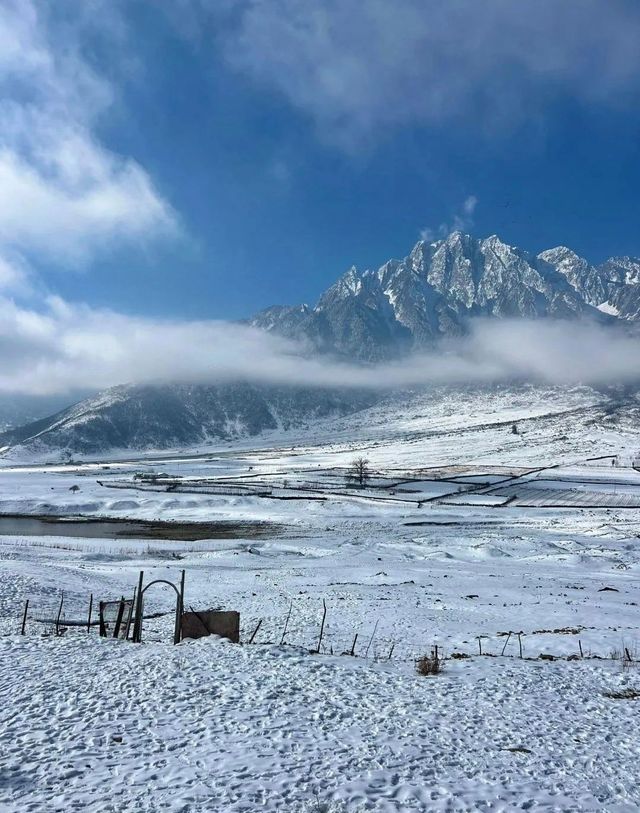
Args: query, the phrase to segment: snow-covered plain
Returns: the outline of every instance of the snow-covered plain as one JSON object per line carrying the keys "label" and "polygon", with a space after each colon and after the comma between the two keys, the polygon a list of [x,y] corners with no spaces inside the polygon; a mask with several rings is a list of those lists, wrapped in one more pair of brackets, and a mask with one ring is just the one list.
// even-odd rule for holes
{"label": "snow-covered plain", "polygon": [[[634,811],[640,809],[640,724],[634,700],[607,696],[640,687],[636,665],[623,666],[624,651],[640,659],[638,628],[640,617],[640,475],[631,465],[640,447],[640,424],[633,400],[615,408],[609,396],[587,389],[522,389],[422,395],[308,428],[308,432],[174,454],[114,455],[112,460],[60,465],[6,459],[0,470],[0,513],[184,521],[275,523],[272,533],[192,541],[7,534],[0,536],[0,687],[0,808],[9,811],[354,811],[581,810]],[[55,617],[62,590],[66,621],[86,618],[90,592],[96,600],[131,595],[141,569],[147,578],[177,579],[186,570],[186,607],[239,609],[242,645],[211,638],[171,645],[171,615],[145,620],[143,645],[111,640],[72,626],[59,638],[33,619]],[[375,474],[365,490],[345,488],[344,469],[360,453],[369,458]],[[414,659],[437,645],[446,658],[442,675],[417,676]],[[174,601],[168,588],[149,590],[145,612],[169,612]],[[318,644],[324,599],[328,610],[321,654],[309,654]],[[25,598],[31,605],[26,636],[19,634]],[[263,619],[252,646],[247,640]]]}

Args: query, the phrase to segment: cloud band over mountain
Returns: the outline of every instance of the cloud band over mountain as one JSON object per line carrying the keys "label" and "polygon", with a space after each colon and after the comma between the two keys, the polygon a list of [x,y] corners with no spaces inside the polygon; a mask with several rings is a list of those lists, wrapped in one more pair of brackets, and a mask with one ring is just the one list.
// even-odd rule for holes
{"label": "cloud band over mountain", "polygon": [[305,346],[249,326],[216,321],[187,322],[144,319],[72,305],[51,298],[46,314],[25,310],[6,300],[0,303],[0,353],[4,361],[0,373],[0,392],[39,394],[71,393],[78,387],[100,389],[125,382],[181,382],[214,383],[242,380],[259,383],[385,389],[448,383],[478,383],[518,379],[554,383],[613,384],[640,381],[639,340],[620,326],[609,327],[585,321],[539,320],[478,320],[470,323],[470,333],[463,338],[445,339],[430,349],[396,361],[364,365],[337,361],[327,356],[308,356]]}

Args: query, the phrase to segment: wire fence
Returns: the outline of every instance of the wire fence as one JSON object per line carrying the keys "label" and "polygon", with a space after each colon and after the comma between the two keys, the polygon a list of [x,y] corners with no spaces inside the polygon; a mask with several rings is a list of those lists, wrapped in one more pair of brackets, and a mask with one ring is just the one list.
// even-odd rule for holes
{"label": "wire fence", "polygon": [[[435,650],[443,660],[467,659],[477,656],[496,658],[513,658],[533,660],[577,660],[582,659],[615,660],[631,663],[640,663],[640,647],[636,642],[630,643],[619,637],[611,641],[610,645],[600,641],[597,651],[589,644],[583,644],[579,630],[536,630],[526,633],[521,630],[498,632],[494,634],[483,633],[465,636],[466,643],[462,645],[449,645],[436,636],[430,639],[418,637],[409,639],[380,633],[378,623],[360,626],[357,630],[349,631],[326,622],[314,624],[292,625],[289,616],[264,618],[244,616],[241,626],[241,640],[242,644],[289,646],[325,655],[346,655],[378,662],[397,662],[414,663]],[[554,655],[543,651],[540,638],[545,635],[563,637],[563,645],[554,647]]]}
{"label": "wire fence", "polygon": [[[533,630],[526,633],[522,630],[466,635],[464,645],[446,645],[437,635],[432,638],[393,636],[383,633],[377,621],[350,629],[333,619],[325,604],[316,623],[294,617],[292,604],[287,614],[268,617],[241,614],[240,643],[246,645],[265,645],[290,647],[324,655],[350,656],[376,662],[414,662],[437,648],[442,659],[464,659],[476,656],[552,660],[576,660],[583,659],[618,660],[627,666],[640,663],[640,645],[634,640],[632,644],[619,635],[609,645],[600,639],[597,652],[591,644],[583,644],[579,629]],[[22,635],[59,636],[73,634],[89,634],[126,639],[134,621],[131,597],[102,601],[92,594],[85,599],[61,593],[57,596],[41,597],[34,601],[28,600],[10,632],[20,631]],[[166,617],[175,615],[170,611],[145,614],[144,619],[149,641],[158,642],[171,640]],[[554,654],[543,652],[540,644],[542,635],[563,635],[563,646],[554,646]]]}

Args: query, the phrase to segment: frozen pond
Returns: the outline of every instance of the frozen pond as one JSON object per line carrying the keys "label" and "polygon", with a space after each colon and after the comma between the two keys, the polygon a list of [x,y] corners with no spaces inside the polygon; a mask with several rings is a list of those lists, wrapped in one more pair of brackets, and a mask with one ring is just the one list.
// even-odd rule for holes
{"label": "frozen pond", "polygon": [[78,517],[58,517],[27,515],[0,515],[0,535],[25,536],[46,536],[103,539],[132,538],[194,541],[199,540],[216,539],[271,537],[276,535],[281,531],[281,527],[273,523],[244,521],[192,522],[160,522],[133,520],[101,519],[85,519]]}

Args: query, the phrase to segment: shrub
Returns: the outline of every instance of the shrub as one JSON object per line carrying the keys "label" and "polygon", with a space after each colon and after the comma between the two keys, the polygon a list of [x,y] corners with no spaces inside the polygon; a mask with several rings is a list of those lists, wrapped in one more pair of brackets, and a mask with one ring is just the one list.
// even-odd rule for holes
{"label": "shrub", "polygon": [[435,675],[441,673],[444,667],[443,661],[438,654],[437,648],[433,648],[431,654],[432,655],[424,655],[417,660],[416,665],[416,670],[419,674],[424,676]]}
{"label": "shrub", "polygon": [[627,688],[619,691],[604,692],[604,696],[611,699],[631,699],[631,700],[640,698],[640,691],[632,688]]}

